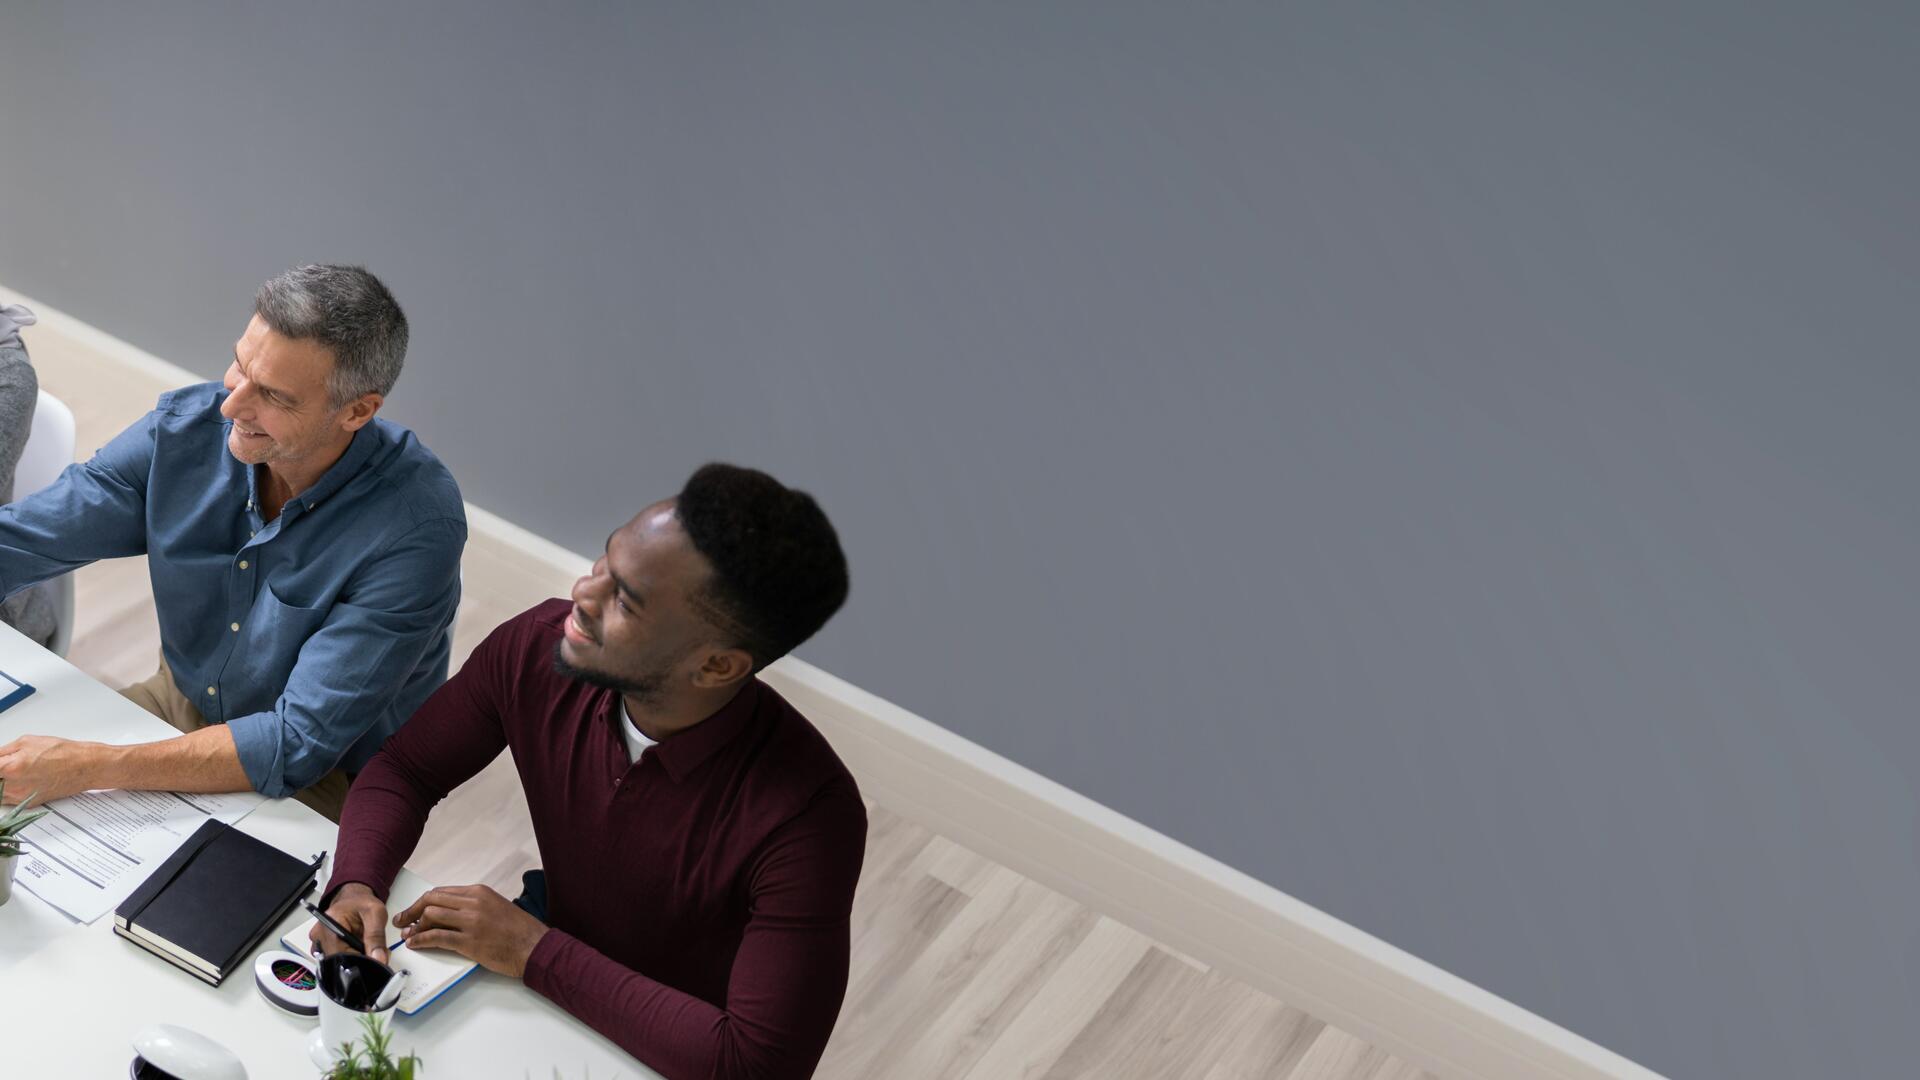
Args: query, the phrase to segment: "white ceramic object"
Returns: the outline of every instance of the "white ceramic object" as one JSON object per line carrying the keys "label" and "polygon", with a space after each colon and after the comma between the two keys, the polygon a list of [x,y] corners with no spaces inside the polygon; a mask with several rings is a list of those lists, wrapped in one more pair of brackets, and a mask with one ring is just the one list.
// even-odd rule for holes
{"label": "white ceramic object", "polygon": [[247,1080],[247,1072],[240,1060],[224,1046],[192,1030],[169,1024],[159,1024],[142,1030],[133,1037],[133,1046],[137,1054],[148,1063],[181,1080]]}
{"label": "white ceramic object", "polygon": [[[324,977],[317,998],[319,1022],[318,1031],[325,1053],[336,1058],[341,1045],[349,1043],[363,1043],[368,1036],[363,1023],[369,1016],[384,1033],[392,1034],[398,994],[389,997],[384,1008],[365,1010],[349,1009],[335,1001],[325,991]],[[404,980],[406,974],[396,971],[389,975],[390,983],[397,982]]]}
{"label": "white ceramic object", "polygon": [[333,1055],[325,1043],[322,1031],[316,1026],[307,1042],[307,1052],[310,1063],[318,1070],[323,1073],[331,1069],[335,1060]]}

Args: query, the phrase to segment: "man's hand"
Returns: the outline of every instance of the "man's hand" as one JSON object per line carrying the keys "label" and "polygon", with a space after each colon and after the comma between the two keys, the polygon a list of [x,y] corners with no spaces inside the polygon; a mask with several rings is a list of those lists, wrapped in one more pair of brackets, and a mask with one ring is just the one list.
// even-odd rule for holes
{"label": "man's hand", "polygon": [[549,927],[483,884],[432,889],[393,919],[411,948],[445,948],[474,961],[492,971],[515,978],[523,978],[529,956]]}
{"label": "man's hand", "polygon": [[99,785],[95,782],[104,745],[39,735],[26,735],[0,747],[0,777],[6,781],[6,801],[16,803],[35,791],[42,803],[88,790]]}
{"label": "man's hand", "polygon": [[[388,962],[389,956],[385,943],[386,905],[367,885],[356,882],[347,884],[337,891],[327,909],[327,914],[362,940],[370,957],[383,963]],[[309,939],[326,955],[351,950],[347,943],[316,920]]]}

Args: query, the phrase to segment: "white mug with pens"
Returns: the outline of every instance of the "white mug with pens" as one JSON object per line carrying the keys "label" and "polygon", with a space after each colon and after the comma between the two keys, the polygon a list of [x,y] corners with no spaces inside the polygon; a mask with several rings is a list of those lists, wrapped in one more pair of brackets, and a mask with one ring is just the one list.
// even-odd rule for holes
{"label": "white mug with pens", "polygon": [[395,969],[366,955],[365,942],[312,903],[304,904],[310,913],[351,949],[318,959],[317,978],[319,1028],[308,1047],[316,1065],[324,1068],[341,1055],[348,1043],[363,1043],[374,1030],[391,1034],[394,1012],[410,972]]}

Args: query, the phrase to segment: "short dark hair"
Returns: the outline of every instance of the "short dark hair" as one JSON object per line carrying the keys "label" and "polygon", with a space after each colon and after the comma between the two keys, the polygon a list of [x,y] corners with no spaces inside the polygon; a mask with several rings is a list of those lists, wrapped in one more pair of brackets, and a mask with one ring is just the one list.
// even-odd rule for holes
{"label": "short dark hair", "polygon": [[712,565],[712,577],[692,598],[705,615],[753,657],[756,672],[807,640],[843,605],[849,589],[848,567],[834,527],[811,495],[787,487],[763,471],[721,463],[710,463],[695,471],[676,499],[676,514],[694,547]]}
{"label": "short dark hair", "polygon": [[330,350],[336,362],[328,383],[332,405],[337,409],[369,393],[388,395],[399,376],[409,338],[408,321],[391,293],[377,277],[359,266],[309,264],[291,269],[262,284],[254,297],[254,310],[271,329],[289,338],[315,340]]}

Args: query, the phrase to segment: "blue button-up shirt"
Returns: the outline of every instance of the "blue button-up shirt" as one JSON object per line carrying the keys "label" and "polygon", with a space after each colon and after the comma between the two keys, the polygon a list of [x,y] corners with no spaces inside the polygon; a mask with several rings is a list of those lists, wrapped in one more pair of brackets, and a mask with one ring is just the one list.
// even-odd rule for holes
{"label": "blue button-up shirt", "polygon": [[406,429],[378,417],[358,431],[340,460],[269,523],[261,518],[255,469],[236,460],[226,447],[230,424],[218,411],[227,393],[219,384],[201,384],[163,394],[153,411],[42,492],[0,508],[0,595],[105,558],[147,554],[165,658],[179,688],[209,722],[227,723],[252,786],[276,798],[310,785],[336,766],[356,772],[447,677],[466,526],[461,496],[449,470]]}

